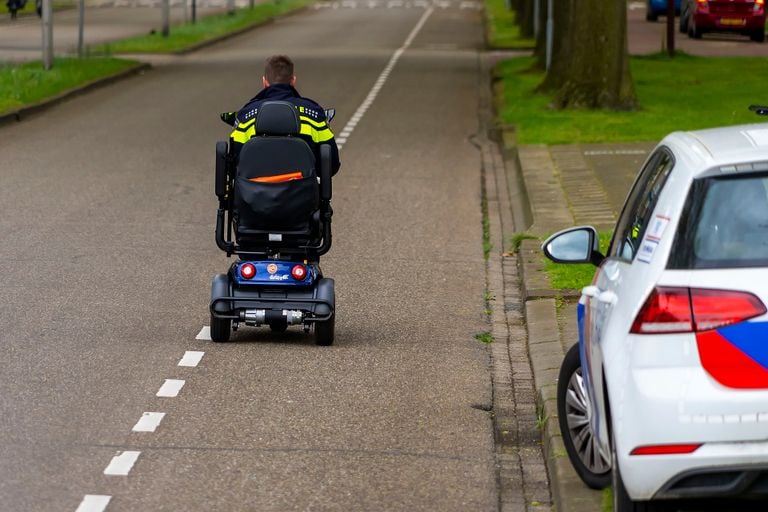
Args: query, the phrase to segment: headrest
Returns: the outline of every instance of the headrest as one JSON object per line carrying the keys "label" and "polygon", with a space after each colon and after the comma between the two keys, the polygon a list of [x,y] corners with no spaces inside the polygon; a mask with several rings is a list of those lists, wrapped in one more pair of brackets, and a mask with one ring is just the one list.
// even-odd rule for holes
{"label": "headrest", "polygon": [[300,134],[300,123],[296,109],[293,104],[285,101],[268,101],[261,104],[258,111],[256,121],[256,135],[271,135],[275,136],[296,135]]}

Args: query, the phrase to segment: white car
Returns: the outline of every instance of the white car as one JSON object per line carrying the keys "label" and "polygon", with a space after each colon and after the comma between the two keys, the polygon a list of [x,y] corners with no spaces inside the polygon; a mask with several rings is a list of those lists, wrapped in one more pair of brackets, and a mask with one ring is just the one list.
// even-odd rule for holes
{"label": "white car", "polygon": [[663,139],[646,160],[626,200],[606,255],[600,253],[595,229],[588,226],[568,229],[551,236],[542,247],[548,258],[561,263],[594,263],[598,267],[592,284],[583,289],[580,304],[580,341],[568,353],[561,369],[558,396],[561,430],[572,463],[587,485],[597,488],[614,485],[614,512],[666,510],[670,500],[708,498],[768,500],[768,314],[765,306],[768,302],[768,124],[754,124],[688,132],[674,132]]}

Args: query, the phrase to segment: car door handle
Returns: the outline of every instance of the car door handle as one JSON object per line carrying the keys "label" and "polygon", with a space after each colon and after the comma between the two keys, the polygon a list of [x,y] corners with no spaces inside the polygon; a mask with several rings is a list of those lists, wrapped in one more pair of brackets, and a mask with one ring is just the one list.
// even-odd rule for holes
{"label": "car door handle", "polygon": [[607,304],[613,305],[617,303],[618,297],[614,292],[610,291],[604,291],[598,295],[597,300],[602,303]]}
{"label": "car door handle", "polygon": [[597,286],[591,285],[583,288],[581,293],[586,296],[592,298],[594,298],[600,295],[601,291]]}

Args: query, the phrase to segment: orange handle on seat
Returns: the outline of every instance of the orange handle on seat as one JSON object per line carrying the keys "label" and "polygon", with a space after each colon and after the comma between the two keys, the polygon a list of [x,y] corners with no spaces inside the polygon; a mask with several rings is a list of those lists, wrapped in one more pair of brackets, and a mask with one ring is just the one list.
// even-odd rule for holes
{"label": "orange handle on seat", "polygon": [[282,182],[299,179],[303,178],[303,173],[296,171],[298,172],[294,172],[283,174],[270,176],[266,176],[251,178],[249,178],[249,181],[265,183],[275,183]]}

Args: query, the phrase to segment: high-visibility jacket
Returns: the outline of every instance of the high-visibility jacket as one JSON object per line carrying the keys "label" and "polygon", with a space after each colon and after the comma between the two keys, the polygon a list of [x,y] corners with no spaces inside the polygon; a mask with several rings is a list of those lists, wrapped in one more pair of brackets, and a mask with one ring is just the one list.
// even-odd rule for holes
{"label": "high-visibility jacket", "polygon": [[237,112],[234,128],[230,135],[230,146],[232,155],[238,156],[243,144],[255,135],[255,122],[259,107],[264,101],[288,101],[297,107],[300,123],[300,136],[308,142],[315,155],[316,161],[320,162],[319,145],[325,143],[331,145],[331,168],[334,175],[340,167],[338,147],[327,121],[324,109],[318,104],[312,100],[301,96],[296,89],[287,84],[274,84],[264,89],[247,103]]}

